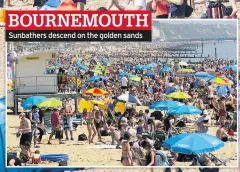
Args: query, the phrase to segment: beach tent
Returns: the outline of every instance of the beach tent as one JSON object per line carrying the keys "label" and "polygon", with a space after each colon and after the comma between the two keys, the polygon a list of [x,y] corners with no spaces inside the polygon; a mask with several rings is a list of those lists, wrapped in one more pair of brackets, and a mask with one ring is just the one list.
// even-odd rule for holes
{"label": "beach tent", "polygon": [[77,9],[73,1],[71,0],[63,0],[61,4],[58,6],[56,10],[72,11],[78,10]]}
{"label": "beach tent", "polygon": [[48,0],[41,8],[40,10],[56,10],[59,5],[61,4],[61,0]]}

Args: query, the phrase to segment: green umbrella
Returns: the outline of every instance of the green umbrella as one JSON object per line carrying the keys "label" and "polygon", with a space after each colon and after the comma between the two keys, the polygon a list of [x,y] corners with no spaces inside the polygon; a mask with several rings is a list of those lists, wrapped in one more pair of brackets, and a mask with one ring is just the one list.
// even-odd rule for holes
{"label": "green umbrella", "polygon": [[52,107],[61,107],[62,106],[62,102],[61,101],[54,98],[50,98],[36,105],[39,107],[43,107],[45,108]]}

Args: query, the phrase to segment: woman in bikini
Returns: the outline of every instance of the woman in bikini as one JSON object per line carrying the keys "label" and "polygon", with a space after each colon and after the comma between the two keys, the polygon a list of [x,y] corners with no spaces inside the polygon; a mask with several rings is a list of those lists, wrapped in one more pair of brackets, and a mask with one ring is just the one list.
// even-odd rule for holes
{"label": "woman in bikini", "polygon": [[95,110],[93,110],[93,111],[89,113],[86,119],[88,132],[89,134],[88,136],[89,144],[93,143],[93,140],[95,136],[97,133],[94,123],[95,115]]}
{"label": "woman in bikini", "polygon": [[132,154],[129,141],[131,136],[130,135],[128,132],[125,132],[124,137],[124,139],[122,143],[122,152],[121,161],[122,165],[127,166],[132,166],[133,164],[132,158]]}

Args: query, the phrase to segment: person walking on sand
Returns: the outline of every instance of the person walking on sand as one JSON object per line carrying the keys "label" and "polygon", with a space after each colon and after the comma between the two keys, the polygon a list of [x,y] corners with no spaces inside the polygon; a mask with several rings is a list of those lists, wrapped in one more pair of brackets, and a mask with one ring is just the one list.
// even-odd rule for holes
{"label": "person walking on sand", "polygon": [[96,136],[97,132],[94,124],[95,116],[95,110],[91,111],[88,115],[86,119],[88,132],[88,138],[89,144],[93,143],[94,137]]}
{"label": "person walking on sand", "polygon": [[[51,140],[54,134],[55,136],[56,134],[57,129],[60,127],[60,117],[58,109],[54,109],[52,114],[51,117],[51,122],[52,128],[51,135],[49,137],[48,144],[51,144]],[[60,140],[62,139],[59,139],[59,144],[63,144],[65,143]]]}
{"label": "person walking on sand", "polygon": [[38,112],[37,107],[38,106],[34,105],[33,104],[32,109],[29,113],[29,119],[31,122],[31,126],[33,138],[34,147],[36,148],[40,148],[39,147],[37,144],[37,126],[40,122],[40,117]]}
{"label": "person walking on sand", "polygon": [[20,148],[23,150],[25,148],[26,142],[30,142],[31,144],[32,138],[31,122],[28,118],[25,117],[25,112],[24,114],[23,112],[19,114],[19,117],[21,121],[20,120],[20,125],[18,129],[18,132],[22,133],[21,137],[20,138]]}

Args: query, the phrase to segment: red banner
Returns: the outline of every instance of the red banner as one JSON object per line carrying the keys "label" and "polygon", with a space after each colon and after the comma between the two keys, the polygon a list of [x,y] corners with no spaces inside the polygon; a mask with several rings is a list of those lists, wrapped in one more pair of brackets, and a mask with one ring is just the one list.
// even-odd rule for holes
{"label": "red banner", "polygon": [[39,30],[43,31],[44,30],[136,30],[151,30],[152,26],[151,13],[150,11],[6,11],[6,30]]}

